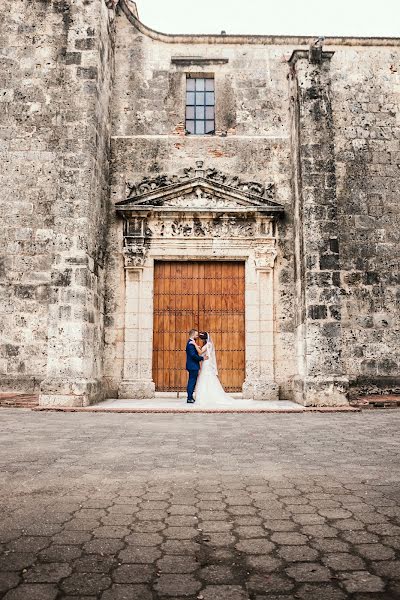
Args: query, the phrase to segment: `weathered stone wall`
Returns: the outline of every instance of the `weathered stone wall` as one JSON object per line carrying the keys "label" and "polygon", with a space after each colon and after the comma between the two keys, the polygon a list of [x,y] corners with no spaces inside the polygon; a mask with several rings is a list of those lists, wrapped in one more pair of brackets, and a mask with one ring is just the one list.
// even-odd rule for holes
{"label": "weathered stone wall", "polygon": [[[289,58],[294,50],[307,50],[310,40],[245,38],[220,41],[177,37],[167,43],[163,37],[138,30],[121,10],[108,10],[103,0],[42,0],[2,1],[0,8],[0,151],[3,165],[0,220],[2,243],[0,254],[0,376],[3,389],[41,390],[43,403],[85,404],[98,397],[116,395],[123,373],[125,310],[125,283],[122,220],[115,216],[115,203],[126,198],[126,182],[194,166],[196,159],[229,175],[276,185],[276,201],[285,207],[285,216],[276,223],[278,257],[274,267],[275,375],[283,399],[293,397],[293,385],[307,375],[306,362],[316,376],[325,376],[330,359],[335,363],[330,375],[349,377],[351,392],[399,389],[398,219],[399,166],[400,162],[398,43],[388,40],[328,40],[324,50],[333,51],[328,73],[323,67],[318,80],[319,99],[298,93],[297,116],[290,112]],[[216,88],[216,136],[184,136],[185,73],[214,73]],[[305,64],[296,74],[307,89],[312,70]],[[202,57],[188,66],[174,59],[189,56]],[[134,11],[133,2],[121,3]],[[311,139],[322,134],[317,145]]]}
{"label": "weathered stone wall", "polygon": [[[293,348],[293,235],[291,229],[291,180],[286,56],[290,55],[290,48],[244,45],[166,44],[155,41],[137,31],[121,13],[116,19],[116,68],[113,107],[112,142],[112,203],[118,202],[126,197],[125,183],[161,173],[173,174],[185,167],[193,167],[196,160],[203,160],[205,168],[214,167],[226,173],[262,183],[274,182],[276,187],[276,201],[288,208],[285,218],[278,223],[279,257],[274,271],[276,295],[275,302],[276,330],[276,379],[281,384],[282,397],[288,396],[294,371]],[[105,371],[110,393],[115,395],[122,372],[124,293],[124,279],[122,253],[122,222],[112,212],[109,239],[110,260],[107,275],[107,313]],[[185,107],[186,72],[214,73],[217,99],[216,136],[187,136],[183,134]],[[228,58],[228,63],[185,66],[172,64],[171,59],[176,56],[199,56],[214,59]]]}
{"label": "weathered stone wall", "polygon": [[363,393],[400,391],[399,298],[400,251],[399,236],[400,210],[400,125],[399,106],[400,100],[399,47],[336,48],[332,66],[332,99],[335,137],[338,202],[339,236],[341,263],[343,359],[350,381],[351,393]]}
{"label": "weathered stone wall", "polygon": [[6,167],[2,190],[2,226],[4,230],[1,262],[2,296],[1,315],[2,319],[1,378],[3,387],[41,388],[48,400],[75,403],[85,402],[98,392],[102,367],[103,269],[106,209],[108,194],[109,107],[112,69],[112,13],[98,0],[89,2],[64,0],[24,2],[5,1],[1,5],[1,44],[2,158]]}

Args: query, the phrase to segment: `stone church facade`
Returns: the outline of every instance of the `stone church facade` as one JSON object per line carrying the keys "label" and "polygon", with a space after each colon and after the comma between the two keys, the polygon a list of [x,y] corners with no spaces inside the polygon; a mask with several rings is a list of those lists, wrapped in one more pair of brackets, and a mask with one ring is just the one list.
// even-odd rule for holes
{"label": "stone church facade", "polygon": [[4,1],[1,6],[1,151],[2,159],[0,283],[0,366],[2,390],[39,391],[41,405],[83,406],[107,397],[150,398],[158,391],[182,389],[183,347],[187,329],[193,325],[212,331],[221,354],[221,376],[226,387],[254,399],[292,399],[304,405],[342,405],[359,393],[399,391],[399,325],[400,57],[400,39],[328,38],[324,41],[300,37],[217,35],[166,35],[149,29],[139,19],[135,3],[130,0],[40,0]]}

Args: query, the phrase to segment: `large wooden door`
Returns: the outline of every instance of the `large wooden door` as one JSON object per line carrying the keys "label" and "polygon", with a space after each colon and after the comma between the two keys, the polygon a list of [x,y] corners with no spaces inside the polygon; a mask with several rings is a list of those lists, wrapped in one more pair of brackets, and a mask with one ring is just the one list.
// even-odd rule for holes
{"label": "large wooden door", "polygon": [[153,378],[157,391],[176,391],[185,389],[187,381],[187,373],[185,369],[185,349],[188,338],[188,331],[192,328],[210,332],[215,344],[219,375],[222,384],[227,392],[240,391],[244,380],[245,372],[245,307],[244,303],[245,281],[244,263],[215,261],[205,262],[167,262],[161,261],[155,263],[154,274],[154,328],[153,351]]}

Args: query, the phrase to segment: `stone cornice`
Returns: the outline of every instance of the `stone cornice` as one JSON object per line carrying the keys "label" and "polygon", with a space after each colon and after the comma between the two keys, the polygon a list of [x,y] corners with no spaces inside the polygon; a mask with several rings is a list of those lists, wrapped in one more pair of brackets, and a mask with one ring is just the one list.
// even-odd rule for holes
{"label": "stone cornice", "polygon": [[255,211],[273,213],[283,212],[283,206],[274,201],[275,193],[274,183],[263,185],[255,181],[248,181],[235,176],[227,175],[214,168],[204,169],[202,160],[198,160],[195,167],[185,168],[181,174],[168,175],[164,174],[151,178],[146,177],[136,184],[127,183],[127,199],[116,204],[116,209],[119,214],[141,210],[153,210],[174,211],[179,210],[187,212],[201,210],[205,213],[209,210],[215,211]]}
{"label": "stone cornice", "polygon": [[[107,5],[119,6],[121,10],[136,29],[141,33],[151,39],[167,43],[202,44],[247,44],[297,46],[309,46],[315,43],[318,36],[259,35],[231,35],[223,34],[219,35],[205,34],[168,34],[159,32],[143,24],[138,17],[136,5],[132,0],[105,0]],[[331,36],[325,38],[324,45],[337,46],[391,46],[400,47],[400,38],[390,37],[357,37]]]}

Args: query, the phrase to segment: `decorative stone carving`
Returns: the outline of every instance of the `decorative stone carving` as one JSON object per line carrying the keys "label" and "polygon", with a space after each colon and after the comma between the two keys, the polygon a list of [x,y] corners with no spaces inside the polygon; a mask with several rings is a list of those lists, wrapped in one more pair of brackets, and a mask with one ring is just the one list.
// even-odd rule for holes
{"label": "decorative stone carving", "polygon": [[125,245],[123,249],[123,252],[125,268],[142,268],[145,263],[147,255],[147,249],[145,245],[144,240],[142,242],[134,240],[130,240],[130,243]]}
{"label": "decorative stone carving", "polygon": [[107,8],[111,9],[115,9],[119,2],[119,0],[105,0],[105,5],[106,3]]}
{"label": "decorative stone carving", "polygon": [[151,237],[156,238],[174,238],[178,237],[191,238],[218,238],[225,237],[229,239],[236,238],[254,238],[257,232],[257,223],[242,217],[230,216],[228,217],[217,217],[213,219],[185,218],[166,218],[153,221],[149,226],[149,232]]}
{"label": "decorative stone carving", "polygon": [[214,168],[203,169],[203,161],[197,161],[196,168],[184,168],[181,174],[170,176],[166,174],[157,175],[155,178],[144,177],[139,183],[126,182],[126,186],[127,198],[139,197],[146,194],[159,189],[164,188],[195,179],[199,177],[213,182],[219,185],[238,190],[247,195],[256,197],[260,200],[264,199],[269,200],[274,200],[275,192],[274,184],[270,183],[265,186],[257,182],[251,181],[243,181],[237,176],[233,176],[227,175]]}
{"label": "decorative stone carving", "polygon": [[275,248],[270,246],[259,246],[255,248],[254,255],[255,265],[257,269],[271,269],[274,267],[274,263],[277,255],[277,252]]}

